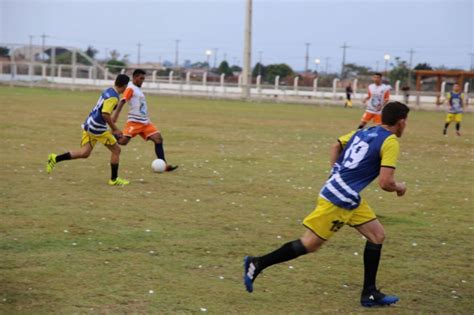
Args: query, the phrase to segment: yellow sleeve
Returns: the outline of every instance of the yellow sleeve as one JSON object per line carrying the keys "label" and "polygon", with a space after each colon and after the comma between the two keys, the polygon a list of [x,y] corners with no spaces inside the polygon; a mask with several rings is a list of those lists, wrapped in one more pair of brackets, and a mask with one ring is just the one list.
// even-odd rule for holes
{"label": "yellow sleeve", "polygon": [[112,97],[105,100],[102,108],[102,112],[111,114],[118,103],[118,98],[114,97]]}
{"label": "yellow sleeve", "polygon": [[352,137],[356,131],[353,131],[345,135],[341,136],[338,139],[339,144],[340,142],[341,148],[342,148],[346,147],[345,146],[349,141]]}
{"label": "yellow sleeve", "polygon": [[392,136],[387,137],[382,145],[381,152],[380,151],[381,157],[381,166],[396,168],[396,166],[399,154],[399,143],[395,135],[390,135]]}
{"label": "yellow sleeve", "polygon": [[448,99],[448,101],[451,97],[451,92],[447,92],[449,93],[446,93],[446,99]]}

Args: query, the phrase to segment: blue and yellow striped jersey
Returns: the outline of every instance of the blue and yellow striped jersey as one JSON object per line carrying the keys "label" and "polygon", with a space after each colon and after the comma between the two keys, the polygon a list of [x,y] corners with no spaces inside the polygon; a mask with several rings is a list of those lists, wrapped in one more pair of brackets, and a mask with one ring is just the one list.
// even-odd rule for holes
{"label": "blue and yellow striped jersey", "polygon": [[338,139],[344,149],[333,167],[331,175],[323,187],[320,192],[320,196],[338,206],[350,210],[357,208],[361,200],[359,193],[379,175],[380,167],[396,167],[399,151],[399,144],[395,135],[381,126],[376,126],[350,133]]}
{"label": "blue and yellow striped jersey", "polygon": [[106,113],[111,114],[117,105],[119,99],[119,95],[114,88],[107,88],[101,95],[98,100],[96,104],[89,114],[83,125],[83,129],[93,134],[100,134],[104,133],[108,129],[107,124],[103,118],[101,113]]}

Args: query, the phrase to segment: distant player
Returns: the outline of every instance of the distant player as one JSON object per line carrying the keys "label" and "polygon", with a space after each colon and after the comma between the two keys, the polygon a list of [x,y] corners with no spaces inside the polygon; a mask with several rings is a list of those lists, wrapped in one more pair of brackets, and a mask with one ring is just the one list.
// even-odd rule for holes
{"label": "distant player", "polygon": [[[131,79],[126,75],[121,74],[116,77],[115,86],[107,89],[102,93],[94,107],[85,121],[83,125],[82,137],[80,150],[76,151],[70,151],[60,155],[52,154],[48,155],[48,160],[46,168],[47,173],[51,173],[56,164],[62,161],[83,158],[88,158],[94,147],[97,142],[104,144],[111,152],[111,177],[109,181],[109,185],[128,185],[129,181],[118,177],[119,159],[121,150],[117,143],[116,139],[112,133],[119,135],[122,133],[112,120],[111,115],[119,101],[119,94],[123,93]],[[108,130],[107,124],[112,130],[112,132]]]}
{"label": "distant player", "polygon": [[350,82],[346,87],[346,100],[344,108],[345,107],[353,108],[351,107],[353,106],[351,97],[353,93],[353,90],[352,85]]}
{"label": "distant player", "polygon": [[[447,130],[451,122],[456,122],[456,134],[461,137],[460,129],[462,118],[463,111],[464,107],[464,103],[465,95],[461,92],[460,85],[456,83],[453,86],[453,90],[445,95],[448,102],[448,113],[446,117],[443,133],[445,135],[447,134]],[[445,102],[443,101],[441,104]]]}
{"label": "distant player", "polygon": [[382,111],[382,125],[359,130],[338,138],[338,143],[333,145],[330,153],[332,169],[331,175],[321,190],[318,199],[316,209],[304,219],[303,224],[307,229],[301,238],[287,243],[278,249],[274,251],[259,257],[246,256],[244,260],[244,284],[248,292],[253,292],[253,284],[258,275],[267,267],[296,258],[302,255],[316,251],[340,229],[346,224],[356,229],[367,238],[364,253],[364,282],[360,301],[363,306],[389,305],[395,303],[400,299],[396,296],[385,295],[376,288],[376,277],[381,254],[381,250],[385,235],[384,228],[378,220],[374,212],[365,200],[360,196],[360,192],[378,176],[378,184],[384,191],[393,192],[402,197],[406,191],[405,183],[395,181],[395,170],[399,153],[399,143],[397,138],[401,137],[406,126],[409,109],[406,105],[398,102],[389,102]]}
{"label": "distant player", "polygon": [[368,94],[366,98],[364,98],[363,102],[366,106],[366,110],[361,119],[361,122],[358,128],[360,129],[364,127],[369,121],[373,120],[374,123],[378,125],[381,124],[381,112],[384,104],[389,101],[390,95],[390,87],[382,83],[382,74],[377,72],[372,76],[373,83],[368,86]]}
{"label": "distant player", "polygon": [[[148,119],[148,111],[145,96],[141,89],[141,87],[145,79],[145,71],[137,68],[133,73],[132,82],[129,83],[118,105],[117,109],[112,119],[115,123],[122,108],[127,101],[129,105],[129,109],[127,122],[123,130],[123,136],[118,139],[118,143],[121,145],[127,145],[131,139],[137,135],[140,135],[145,141],[150,140],[154,142],[155,146],[155,153],[158,158],[163,160],[166,162],[163,144],[163,139],[160,132],[154,124]],[[165,171],[169,172],[175,170],[178,166],[167,164]]]}

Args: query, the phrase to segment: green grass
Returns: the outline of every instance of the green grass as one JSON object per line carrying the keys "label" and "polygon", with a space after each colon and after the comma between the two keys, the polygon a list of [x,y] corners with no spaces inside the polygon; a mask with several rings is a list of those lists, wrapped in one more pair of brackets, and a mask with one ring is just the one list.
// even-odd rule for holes
{"label": "green grass", "polygon": [[338,136],[356,128],[362,109],[148,96],[152,119],[162,131],[168,161],[181,165],[177,173],[153,174],[149,166],[154,157],[153,145],[138,138],[122,149],[120,175],[132,181],[126,188],[108,187],[110,153],[99,144],[89,159],[61,162],[49,177],[44,171],[47,154],[78,148],[81,134],[80,126],[98,97],[98,93],[56,90],[0,87],[1,176],[0,241],[0,313],[40,314],[45,313],[201,313],[201,307],[213,314],[240,313],[244,314],[387,313],[391,314],[444,313],[472,314],[474,310],[473,237],[474,120],[472,115],[464,115],[463,137],[456,137],[452,125],[447,138],[441,135],[444,113],[411,111],[407,131],[401,141],[402,152],[396,176],[408,184],[408,193],[403,199],[382,191],[373,183],[363,194],[380,217],[387,233],[378,280],[383,290],[400,295],[401,300],[396,306],[382,309],[362,309],[358,302],[363,271],[362,260],[364,241],[352,228],[345,227],[319,252],[268,269],[257,279],[253,295],[245,293],[241,280],[242,257],[247,254],[262,254],[300,236],[304,231],[300,221],[313,210],[318,192],[329,171],[329,147]]}

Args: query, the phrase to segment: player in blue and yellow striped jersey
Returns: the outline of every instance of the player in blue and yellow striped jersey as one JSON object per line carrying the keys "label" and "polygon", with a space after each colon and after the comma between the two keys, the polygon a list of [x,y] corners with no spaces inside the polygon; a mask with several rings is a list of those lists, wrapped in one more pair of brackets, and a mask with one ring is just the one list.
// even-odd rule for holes
{"label": "player in blue and yellow striped jersey", "polygon": [[445,136],[447,133],[447,128],[452,121],[456,122],[456,133],[459,137],[461,135],[460,130],[464,105],[465,94],[461,92],[460,84],[453,84],[453,90],[445,95],[448,102],[448,113],[446,117],[443,133]]}
{"label": "player in blue and yellow striped jersey", "polygon": [[331,160],[332,170],[329,178],[321,189],[315,210],[304,219],[303,223],[307,230],[301,238],[287,243],[278,249],[265,255],[257,257],[248,256],[244,257],[244,283],[248,292],[253,292],[253,283],[259,273],[269,266],[296,258],[300,256],[317,250],[343,226],[347,224],[357,229],[367,240],[364,252],[364,283],[360,301],[363,306],[388,305],[398,302],[399,297],[382,294],[376,287],[376,276],[380,259],[382,244],[385,237],[384,228],[378,220],[374,212],[365,200],[360,196],[360,192],[376,178],[379,177],[379,186],[384,190],[390,192],[396,192],[398,196],[403,196],[407,190],[404,183],[395,181],[394,175],[399,151],[399,144],[397,138],[401,137],[406,125],[409,108],[404,104],[397,102],[388,102],[382,110],[382,125],[359,130],[340,137],[331,150]]}
{"label": "player in blue and yellow striped jersey", "polygon": [[[52,154],[48,155],[48,161],[46,167],[47,173],[51,173],[56,164],[62,161],[83,158],[88,158],[94,147],[97,142],[104,144],[111,152],[111,178],[108,185],[126,185],[130,182],[119,177],[118,178],[119,158],[121,151],[114,134],[121,135],[121,132],[112,120],[111,115],[119,101],[119,96],[126,88],[130,80],[127,75],[119,74],[115,81],[115,86],[107,89],[102,93],[97,102],[82,126],[83,130],[82,133],[81,148],[77,151],[70,151],[60,155]],[[108,130],[108,125],[113,131]]]}

